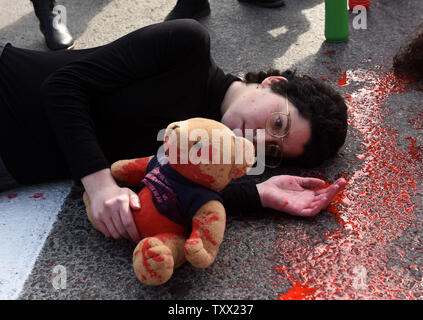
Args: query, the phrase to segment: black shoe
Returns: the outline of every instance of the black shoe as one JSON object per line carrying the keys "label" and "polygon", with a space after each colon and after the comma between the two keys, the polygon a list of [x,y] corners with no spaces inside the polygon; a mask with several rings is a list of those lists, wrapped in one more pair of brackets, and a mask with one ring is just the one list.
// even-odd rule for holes
{"label": "black shoe", "polygon": [[60,12],[52,9],[55,7],[55,0],[31,0],[33,3],[35,13],[40,23],[40,29],[43,34],[45,38],[46,43],[49,49],[54,50],[68,49],[72,49],[74,45],[74,41],[66,25],[61,22],[59,16]]}
{"label": "black shoe", "polygon": [[280,7],[285,5],[284,0],[238,0],[238,1],[253,4],[251,5],[261,6],[259,7],[273,8]]}
{"label": "black shoe", "polygon": [[166,17],[164,21],[170,20],[188,18],[198,19],[206,16],[210,14],[210,6],[208,0],[178,0],[176,5]]}

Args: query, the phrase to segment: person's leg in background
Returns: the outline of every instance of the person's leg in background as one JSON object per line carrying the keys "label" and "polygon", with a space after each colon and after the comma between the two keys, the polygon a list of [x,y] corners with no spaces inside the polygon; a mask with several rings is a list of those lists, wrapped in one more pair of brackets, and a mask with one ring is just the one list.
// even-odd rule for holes
{"label": "person's leg in background", "polygon": [[[186,18],[192,18],[197,19],[206,16],[210,14],[210,6],[208,0],[177,0],[176,5],[166,17],[165,20],[170,20]],[[273,8],[280,7],[284,5],[284,0],[237,0],[243,2],[262,7]]]}
{"label": "person's leg in background", "polygon": [[44,36],[46,41],[48,48],[52,50],[71,49],[74,44],[74,40],[67,27],[60,19],[61,17],[59,16],[61,13],[54,9],[56,5],[55,0],[29,0],[33,3],[35,15],[36,15],[40,23],[40,29]]}
{"label": "person's leg in background", "polygon": [[270,8],[275,8],[280,7],[285,5],[284,0],[238,0],[238,1],[247,3],[261,7]]}
{"label": "person's leg in background", "polygon": [[186,18],[191,18],[196,19],[204,17],[210,14],[210,8],[208,0],[178,0],[175,6],[166,17],[165,20],[170,20]]}

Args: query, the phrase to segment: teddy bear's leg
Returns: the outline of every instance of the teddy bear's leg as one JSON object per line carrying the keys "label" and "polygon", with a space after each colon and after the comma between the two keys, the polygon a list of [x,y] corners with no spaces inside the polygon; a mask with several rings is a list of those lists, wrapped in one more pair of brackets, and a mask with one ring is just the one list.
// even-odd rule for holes
{"label": "teddy bear's leg", "polygon": [[218,201],[213,200],[208,202],[199,209],[193,218],[192,223],[192,232],[184,247],[187,260],[195,267],[200,268],[205,268],[212,264],[217,254],[218,250],[223,238],[226,222],[226,214],[223,205]]}
{"label": "teddy bear's leg", "polygon": [[111,169],[111,173],[115,180],[123,184],[130,186],[139,186],[141,181],[144,177],[146,172],[147,166],[152,156],[148,157],[140,158],[128,160],[121,160],[116,162],[112,164]]}
{"label": "teddy bear's leg", "polygon": [[134,271],[138,279],[143,283],[149,285],[159,285],[165,283],[171,278],[173,271],[186,261],[184,253],[184,244],[187,239],[182,236],[168,233],[146,238],[139,242],[133,253],[133,263]]}

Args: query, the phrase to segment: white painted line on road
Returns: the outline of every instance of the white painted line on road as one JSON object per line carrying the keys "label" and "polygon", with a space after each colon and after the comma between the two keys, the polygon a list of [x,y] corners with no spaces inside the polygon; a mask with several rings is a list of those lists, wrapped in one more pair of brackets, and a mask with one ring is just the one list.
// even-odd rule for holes
{"label": "white painted line on road", "polygon": [[72,181],[65,181],[60,183],[55,183],[45,184],[9,190],[0,194],[0,299],[5,300],[17,299],[23,287],[26,280],[30,274],[47,237],[50,232],[64,201],[71,190],[72,185]]}

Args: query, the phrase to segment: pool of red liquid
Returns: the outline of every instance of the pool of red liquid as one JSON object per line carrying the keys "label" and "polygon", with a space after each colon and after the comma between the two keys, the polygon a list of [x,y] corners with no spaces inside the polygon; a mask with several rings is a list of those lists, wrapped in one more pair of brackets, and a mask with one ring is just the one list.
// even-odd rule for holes
{"label": "pool of red liquid", "polygon": [[[282,278],[289,280],[292,284],[289,290],[279,295],[280,300],[329,299],[415,299],[423,297],[423,288],[419,279],[415,279],[410,270],[422,270],[422,267],[402,259],[406,254],[394,244],[412,227],[421,223],[416,216],[417,189],[422,180],[422,158],[421,147],[412,136],[403,136],[387,122],[388,113],[385,106],[387,99],[395,94],[402,94],[408,91],[410,82],[406,80],[397,79],[392,72],[381,73],[371,70],[342,71],[338,82],[338,86],[345,86],[351,82],[358,83],[362,86],[350,94],[347,100],[350,127],[356,129],[360,142],[361,152],[350,156],[359,162],[355,171],[343,173],[349,184],[338,194],[327,209],[333,217],[338,227],[334,230],[326,231],[319,240],[311,239],[300,227],[293,226],[296,240],[285,241],[283,230],[276,247],[282,258],[274,268]],[[421,124],[421,119],[413,119],[411,123]],[[390,261],[401,261],[393,267]]]}

